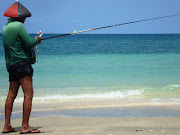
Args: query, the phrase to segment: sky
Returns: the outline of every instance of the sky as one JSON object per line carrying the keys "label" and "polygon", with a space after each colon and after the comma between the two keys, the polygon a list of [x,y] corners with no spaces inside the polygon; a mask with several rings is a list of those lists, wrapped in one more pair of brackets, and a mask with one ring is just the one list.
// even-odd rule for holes
{"label": "sky", "polygon": [[[40,29],[44,33],[50,32],[51,33],[70,33],[74,31],[74,30],[78,31],[100,27],[109,25],[113,25],[126,22],[163,16],[176,14],[180,14],[180,0],[19,0],[19,2],[25,6],[31,13],[32,17],[26,19],[25,26],[29,33],[37,33]],[[126,25],[110,28],[88,32],[85,34],[147,34],[176,33],[180,33],[180,16],[156,20]],[[3,17],[4,13],[16,0],[1,0],[0,5],[0,29],[2,30],[3,26],[7,23],[7,17]]]}

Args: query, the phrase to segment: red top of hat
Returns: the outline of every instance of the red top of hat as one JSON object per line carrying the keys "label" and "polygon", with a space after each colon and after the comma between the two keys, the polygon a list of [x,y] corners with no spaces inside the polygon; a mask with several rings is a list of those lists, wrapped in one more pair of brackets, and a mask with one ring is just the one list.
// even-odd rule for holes
{"label": "red top of hat", "polygon": [[17,1],[18,2],[16,2],[8,8],[4,14],[4,16],[9,17],[30,17],[31,15],[31,14],[22,4]]}

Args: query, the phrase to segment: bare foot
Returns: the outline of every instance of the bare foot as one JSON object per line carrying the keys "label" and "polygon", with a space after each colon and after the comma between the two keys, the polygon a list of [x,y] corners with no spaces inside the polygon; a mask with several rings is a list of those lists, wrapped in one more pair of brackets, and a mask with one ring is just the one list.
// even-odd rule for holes
{"label": "bare foot", "polygon": [[20,134],[33,133],[41,133],[40,130],[36,129],[33,128],[29,126],[30,127],[23,128],[22,126],[20,133]]}
{"label": "bare foot", "polygon": [[4,129],[2,133],[9,133],[14,132],[18,132],[18,130],[11,127],[12,128]]}

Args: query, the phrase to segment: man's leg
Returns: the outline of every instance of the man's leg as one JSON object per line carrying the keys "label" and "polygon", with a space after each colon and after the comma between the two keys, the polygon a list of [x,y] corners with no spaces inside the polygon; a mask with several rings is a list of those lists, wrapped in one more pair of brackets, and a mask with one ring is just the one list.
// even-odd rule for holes
{"label": "man's leg", "polygon": [[[25,77],[19,80],[19,81],[24,93],[23,111],[23,117],[21,131],[23,133],[25,133],[31,130],[32,130],[34,129],[33,128],[29,126],[29,119],[31,112],[32,103],[33,95],[33,89],[32,80],[32,76],[25,76]],[[31,132],[41,132],[38,130],[34,130],[34,131]]]}
{"label": "man's leg", "polygon": [[13,129],[10,122],[11,115],[13,107],[13,104],[15,99],[17,95],[20,84],[17,82],[10,82],[9,91],[6,101],[5,108],[5,123],[4,127],[3,132],[8,132],[13,130]]}

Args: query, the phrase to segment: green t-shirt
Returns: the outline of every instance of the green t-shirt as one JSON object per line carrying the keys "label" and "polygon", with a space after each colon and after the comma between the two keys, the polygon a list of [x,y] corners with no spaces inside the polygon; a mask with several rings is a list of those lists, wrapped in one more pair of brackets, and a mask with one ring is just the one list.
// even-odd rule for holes
{"label": "green t-shirt", "polygon": [[2,36],[3,34],[3,42],[5,53],[6,65],[7,69],[12,65],[17,64],[15,63],[23,61],[27,61],[31,62],[31,50],[37,43],[38,41],[35,37],[34,39],[30,37],[26,30],[26,29],[22,23],[18,21],[16,21],[16,18],[10,18],[9,17],[7,25],[3,27]]}

